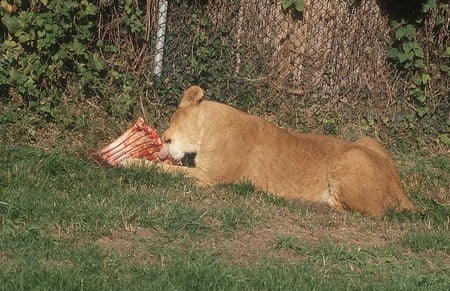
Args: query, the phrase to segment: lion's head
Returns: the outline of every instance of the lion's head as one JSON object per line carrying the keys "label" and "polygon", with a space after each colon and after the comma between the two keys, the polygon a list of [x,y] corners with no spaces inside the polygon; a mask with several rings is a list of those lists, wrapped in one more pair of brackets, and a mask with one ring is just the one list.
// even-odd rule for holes
{"label": "lion's head", "polygon": [[193,86],[186,90],[177,110],[171,117],[169,127],[163,135],[162,139],[164,145],[159,154],[161,159],[165,159],[169,154],[176,160],[180,160],[188,153],[197,153],[200,145],[200,136],[202,132],[201,123],[202,125],[201,110],[200,104],[204,95],[203,90],[197,86]]}

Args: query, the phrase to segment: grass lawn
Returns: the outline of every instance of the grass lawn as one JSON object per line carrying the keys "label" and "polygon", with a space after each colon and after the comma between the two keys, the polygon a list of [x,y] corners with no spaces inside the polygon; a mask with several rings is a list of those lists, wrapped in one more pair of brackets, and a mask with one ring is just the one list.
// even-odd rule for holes
{"label": "grass lawn", "polygon": [[287,201],[256,191],[248,184],[200,188],[182,177],[172,176],[153,170],[110,168],[100,167],[88,158],[31,147],[0,145],[0,290],[450,290],[450,155],[418,156],[412,153],[396,155],[406,191],[417,205],[426,210],[424,214],[392,214],[376,219],[353,213],[336,213],[324,208],[295,201]]}

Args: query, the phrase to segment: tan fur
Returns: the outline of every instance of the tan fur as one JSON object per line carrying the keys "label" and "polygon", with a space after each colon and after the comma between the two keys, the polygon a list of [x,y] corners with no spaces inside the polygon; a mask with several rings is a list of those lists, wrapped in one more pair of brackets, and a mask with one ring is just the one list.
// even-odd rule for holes
{"label": "tan fur", "polygon": [[390,154],[384,150],[380,144],[369,138],[362,138],[353,142],[323,135],[294,133],[277,127],[260,118],[219,103],[203,100],[203,90],[194,85],[186,91],[177,111],[172,116],[169,127],[163,136],[163,141],[168,144],[168,150],[173,157],[180,158],[186,152],[196,152],[195,168],[166,165],[160,165],[168,171],[182,171],[194,178],[202,185],[209,185],[249,181],[257,188],[290,199],[299,199],[326,204],[333,209],[340,211],[348,209],[375,216],[379,216],[391,209],[396,211],[415,210],[414,206],[403,191],[398,171]]}

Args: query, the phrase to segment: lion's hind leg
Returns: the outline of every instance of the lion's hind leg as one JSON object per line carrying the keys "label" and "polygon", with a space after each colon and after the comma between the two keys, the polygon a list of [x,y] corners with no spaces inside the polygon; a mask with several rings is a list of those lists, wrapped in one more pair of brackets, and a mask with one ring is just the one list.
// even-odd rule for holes
{"label": "lion's hind leg", "polygon": [[388,176],[385,180],[389,187],[390,194],[399,202],[397,206],[393,207],[389,207],[398,212],[409,211],[418,211],[418,209],[411,201],[403,189],[402,184],[398,170],[392,157],[380,144],[371,138],[364,137],[359,139],[355,143],[356,145],[364,147],[378,155],[379,159],[384,166],[384,172],[388,173]]}
{"label": "lion's hind leg", "polygon": [[344,208],[375,216],[380,216],[390,209],[395,209],[399,206],[398,191],[402,191],[398,184],[396,179],[392,177],[392,173],[384,158],[380,157],[378,153],[359,147],[353,147],[345,152],[340,159],[333,173],[333,178],[339,186],[338,197]]}

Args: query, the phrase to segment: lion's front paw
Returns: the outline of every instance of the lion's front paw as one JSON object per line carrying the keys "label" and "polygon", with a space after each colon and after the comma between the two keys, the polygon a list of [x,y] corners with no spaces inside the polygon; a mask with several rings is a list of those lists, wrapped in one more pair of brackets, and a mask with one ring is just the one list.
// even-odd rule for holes
{"label": "lion's front paw", "polygon": [[140,158],[137,158],[127,157],[119,161],[119,166],[126,167],[152,167],[158,162],[154,160],[152,161]]}

